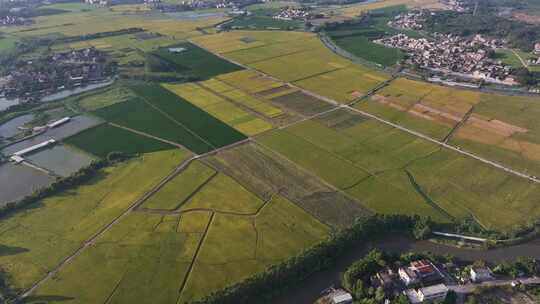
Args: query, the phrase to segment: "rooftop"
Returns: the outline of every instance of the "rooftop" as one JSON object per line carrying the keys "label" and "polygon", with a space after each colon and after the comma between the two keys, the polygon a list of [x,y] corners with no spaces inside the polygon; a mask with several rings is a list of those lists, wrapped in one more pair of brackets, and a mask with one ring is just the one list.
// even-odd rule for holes
{"label": "rooftop", "polygon": [[419,289],[419,293],[421,293],[425,296],[427,296],[441,293],[445,293],[449,290],[447,286],[443,284],[437,284],[439,285],[435,285],[426,287]]}

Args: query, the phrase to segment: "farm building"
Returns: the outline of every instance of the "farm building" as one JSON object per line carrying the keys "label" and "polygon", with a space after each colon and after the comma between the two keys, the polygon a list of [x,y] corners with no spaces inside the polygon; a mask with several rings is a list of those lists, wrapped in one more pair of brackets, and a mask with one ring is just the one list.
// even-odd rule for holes
{"label": "farm building", "polygon": [[50,123],[48,124],[47,125],[48,128],[54,128],[59,126],[70,121],[72,119],[69,117],[65,117],[61,119]]}
{"label": "farm building", "polygon": [[22,150],[13,153],[13,156],[22,156],[29,153],[45,147],[55,143],[56,141],[53,139],[51,139],[46,141],[32,146]]}

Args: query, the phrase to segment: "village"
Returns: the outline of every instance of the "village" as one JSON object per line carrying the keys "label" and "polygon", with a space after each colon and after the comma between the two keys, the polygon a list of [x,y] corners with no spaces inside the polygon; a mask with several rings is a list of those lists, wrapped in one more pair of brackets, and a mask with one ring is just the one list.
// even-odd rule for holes
{"label": "village", "polygon": [[0,17],[0,26],[17,26],[31,24],[32,20],[27,18],[14,15],[7,15]]}
{"label": "village", "polygon": [[[397,48],[405,51],[409,57],[404,61],[407,65],[425,69],[431,72],[454,76],[464,79],[504,85],[518,85],[517,79],[512,75],[512,67],[499,60],[492,58],[497,48],[504,47],[505,41],[497,39],[491,39],[478,34],[471,37],[462,37],[450,34],[435,33],[429,38],[415,38],[402,33],[373,41],[388,47]],[[431,12],[420,10],[398,15],[388,23],[391,27],[410,30],[422,30],[424,17]]]}
{"label": "village", "polygon": [[[426,303],[463,303],[469,294],[473,294],[477,291],[500,287],[517,288],[524,286],[540,286],[540,279],[536,276],[537,270],[537,262],[533,261],[535,270],[530,272],[514,269],[512,276],[508,276],[508,267],[516,267],[505,264],[494,266],[494,270],[481,261],[470,264],[458,264],[451,261],[437,261],[432,258],[421,258],[402,265],[398,262],[392,265],[388,264],[368,277],[367,284],[362,285],[364,290],[372,290],[378,303],[409,303],[413,304]],[[332,287],[325,291],[325,295],[316,303],[321,304],[351,304],[359,298],[353,294],[358,294],[357,290],[349,291],[345,289]]]}
{"label": "village", "polygon": [[279,12],[277,15],[273,16],[274,19],[281,20],[306,20],[311,18],[312,16],[310,12],[307,8],[303,7],[287,7]]}
{"label": "village", "polygon": [[0,96],[8,98],[18,99],[22,102],[38,100],[44,96],[50,95],[63,90],[76,88],[105,81],[114,74],[114,63],[107,60],[106,53],[93,48],[87,48],[79,50],[74,50],[55,54],[34,60],[18,62],[8,69],[0,79]]}

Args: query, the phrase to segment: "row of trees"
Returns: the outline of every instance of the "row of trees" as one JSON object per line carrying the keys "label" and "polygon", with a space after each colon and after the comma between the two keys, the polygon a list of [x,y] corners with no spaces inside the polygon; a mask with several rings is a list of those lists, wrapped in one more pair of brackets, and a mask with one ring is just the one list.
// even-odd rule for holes
{"label": "row of trees", "polygon": [[339,231],[327,240],[306,250],[300,254],[271,267],[265,271],[255,275],[242,282],[213,293],[194,303],[203,304],[229,304],[252,303],[269,303],[271,299],[285,291],[292,286],[299,284],[312,274],[327,269],[333,265],[342,254],[348,250],[358,242],[363,242],[387,235],[393,232],[411,232],[419,218],[402,215],[375,215],[367,218],[359,218],[351,228]]}

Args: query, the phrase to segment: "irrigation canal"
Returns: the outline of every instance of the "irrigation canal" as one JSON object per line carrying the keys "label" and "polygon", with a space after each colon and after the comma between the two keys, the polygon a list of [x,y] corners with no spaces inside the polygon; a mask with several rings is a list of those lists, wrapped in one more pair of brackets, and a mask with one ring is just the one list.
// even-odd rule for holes
{"label": "irrigation canal", "polygon": [[273,304],[288,304],[292,303],[305,304],[310,304],[315,302],[323,290],[333,285],[338,286],[341,275],[349,265],[361,258],[372,249],[377,248],[381,250],[400,253],[403,252],[414,251],[419,252],[428,251],[438,254],[450,254],[461,260],[467,261],[484,260],[490,262],[497,262],[505,260],[513,260],[525,256],[540,259],[540,238],[527,243],[508,247],[492,249],[488,250],[459,248],[431,242],[427,241],[417,241],[408,237],[402,236],[394,236],[370,243],[360,243],[340,258],[334,267],[325,271],[317,273],[308,278],[300,285],[294,287],[284,294],[273,301]]}

